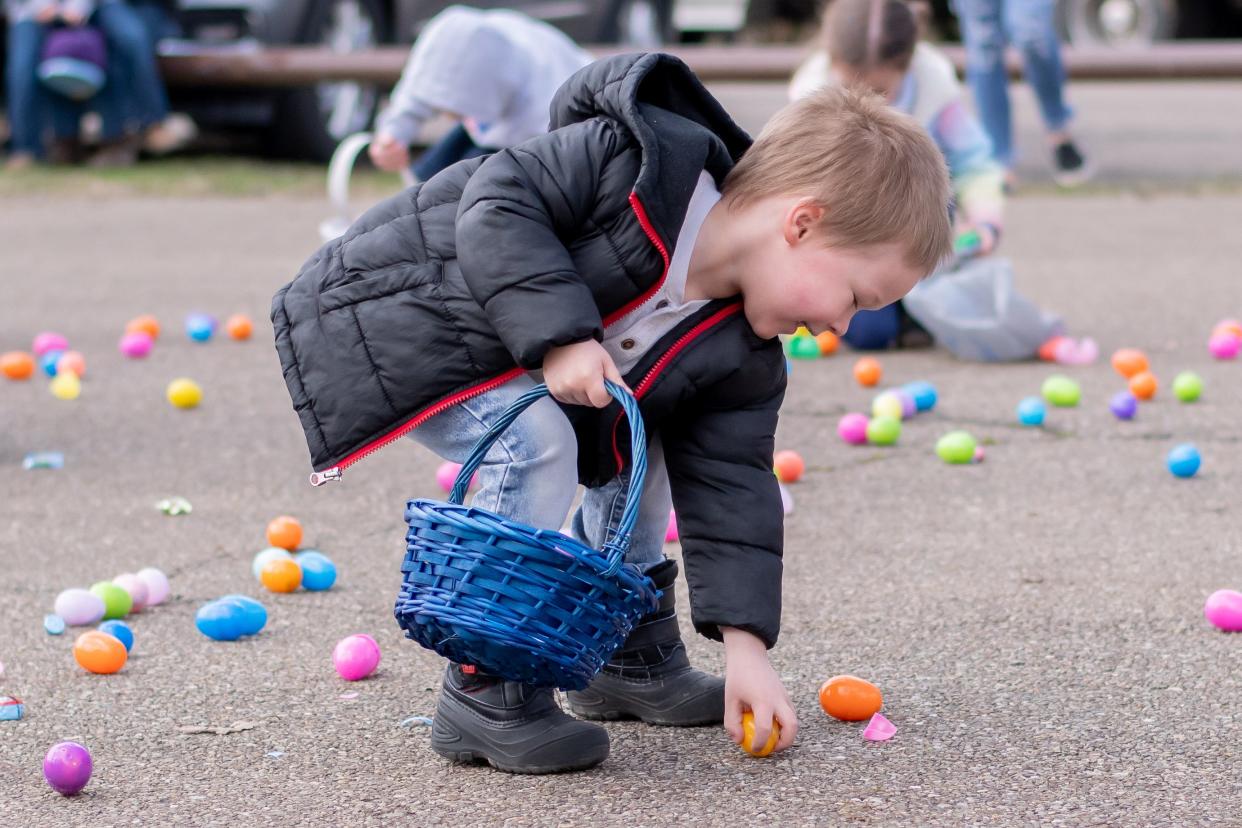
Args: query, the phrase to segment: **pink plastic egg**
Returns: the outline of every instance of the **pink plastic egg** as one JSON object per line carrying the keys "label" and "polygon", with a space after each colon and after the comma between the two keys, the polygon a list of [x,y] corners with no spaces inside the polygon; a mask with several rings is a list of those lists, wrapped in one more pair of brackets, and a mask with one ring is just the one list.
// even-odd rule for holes
{"label": "pink plastic egg", "polygon": [[171,589],[167,576],[159,569],[150,567],[140,570],[136,576],[143,582],[147,589],[147,606],[155,606],[162,603],[169,597]]}
{"label": "pink plastic egg", "polygon": [[355,634],[342,639],[334,648],[332,656],[334,666],[339,675],[347,681],[356,681],[366,678],[374,672],[381,660],[380,648],[373,638],[365,634]]}
{"label": "pink plastic egg", "polygon": [[1204,614],[1208,621],[1223,631],[1230,632],[1242,632],[1242,592],[1226,589],[1222,589],[1215,592],[1207,599],[1204,609]]}
{"label": "pink plastic egg", "polygon": [[868,418],[862,413],[850,413],[843,416],[838,423],[837,433],[843,441],[852,445],[864,445],[867,441],[867,434]]}
{"label": "pink plastic egg", "polygon": [[130,596],[132,600],[131,612],[138,612],[149,604],[149,591],[144,581],[138,575],[131,573],[126,573],[113,578],[113,583],[126,591]]}
{"label": "pink plastic egg", "polygon": [[1242,339],[1230,331],[1225,330],[1214,334],[1209,340],[1208,349],[1212,356],[1220,360],[1230,360],[1236,358],[1242,348]]}
{"label": "pink plastic egg", "polygon": [[132,358],[142,358],[148,355],[152,347],[153,341],[149,334],[140,331],[123,334],[117,346],[123,355]]}
{"label": "pink plastic egg", "polygon": [[69,344],[66,338],[60,334],[52,332],[44,332],[37,334],[34,338],[31,349],[38,358],[50,351],[58,350],[63,352],[69,349]]}
{"label": "pink plastic egg", "polygon": [[670,510],[668,526],[666,528],[665,543],[671,543],[679,541],[679,533],[676,518],[675,510]]}

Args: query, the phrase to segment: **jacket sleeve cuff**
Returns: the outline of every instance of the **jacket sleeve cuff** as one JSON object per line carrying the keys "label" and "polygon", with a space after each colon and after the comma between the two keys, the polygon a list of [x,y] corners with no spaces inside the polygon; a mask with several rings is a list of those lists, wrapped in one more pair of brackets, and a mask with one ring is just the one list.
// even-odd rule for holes
{"label": "jacket sleeve cuff", "polygon": [[[741,550],[722,544],[701,547],[692,555],[683,556],[691,603],[692,621],[697,632],[711,640],[724,641],[720,627],[733,627],[745,630],[759,637],[769,649],[775,645],[779,632],[781,609],[781,587],[783,563],[780,557],[761,550]],[[722,572],[744,572],[745,578],[720,577]],[[737,566],[738,555],[745,555],[744,566]]]}

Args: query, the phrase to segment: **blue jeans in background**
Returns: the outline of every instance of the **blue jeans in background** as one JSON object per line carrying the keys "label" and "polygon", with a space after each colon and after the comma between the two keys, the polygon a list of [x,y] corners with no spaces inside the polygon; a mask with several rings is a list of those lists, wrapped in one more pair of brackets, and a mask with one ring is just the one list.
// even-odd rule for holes
{"label": "blue jeans in background", "polygon": [[902,315],[899,302],[877,310],[860,310],[855,313],[843,338],[855,350],[883,350],[893,347],[897,344],[902,328]]}
{"label": "blue jeans in background", "polygon": [[426,181],[442,170],[459,161],[492,153],[494,149],[480,147],[474,143],[465,127],[459,123],[452,128],[442,139],[427,149],[411,169],[418,181]]}
{"label": "blue jeans in background", "polygon": [[[547,396],[531,405],[497,438],[477,472],[477,490],[471,505],[537,528],[561,531],[578,487],[577,440],[568,418],[553,399]],[[524,375],[492,390],[452,406],[410,432],[412,438],[446,460],[463,463],[477,441],[512,402],[535,386],[534,380]],[[648,464],[638,516],[625,561],[648,569],[664,560],[663,547],[671,506],[669,482],[659,441],[655,438],[648,446]],[[628,487],[628,472],[597,488],[587,488],[572,523],[572,536],[597,550],[603,546],[610,528],[617,526]]]}
{"label": "blue jeans in background", "polygon": [[952,0],[959,19],[966,55],[966,75],[985,128],[991,138],[996,159],[1007,168],[1013,165],[1012,116],[1004,60],[1005,46],[1010,43],[1021,51],[1026,78],[1036,95],[1046,130],[1053,133],[1064,128],[1074,114],[1064,100],[1065,72],[1061,57],[1061,46],[1055,24],[1055,0]]}
{"label": "blue jeans in background", "polygon": [[128,130],[140,131],[160,123],[168,116],[169,106],[166,90],[158,69],[150,30],[139,13],[124,2],[112,1],[101,4],[90,21],[104,33],[108,50],[108,87],[100,95],[107,94],[106,103],[99,113],[104,121],[103,134],[117,136]]}
{"label": "blue jeans in background", "polygon": [[52,93],[38,80],[37,73],[44,38],[49,27],[30,19],[9,25],[7,36],[6,82],[8,116],[11,135],[11,152],[27,154],[42,157],[44,153],[43,139]]}

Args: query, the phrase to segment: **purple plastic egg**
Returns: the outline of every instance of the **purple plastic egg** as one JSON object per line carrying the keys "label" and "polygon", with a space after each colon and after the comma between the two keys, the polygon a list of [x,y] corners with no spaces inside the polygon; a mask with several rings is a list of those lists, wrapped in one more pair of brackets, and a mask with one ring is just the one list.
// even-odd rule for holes
{"label": "purple plastic egg", "polygon": [[838,434],[843,441],[852,445],[864,445],[867,441],[867,433],[868,419],[866,415],[859,413],[850,413],[843,416],[839,421],[837,429]]}
{"label": "purple plastic egg", "polygon": [[59,594],[54,603],[54,612],[64,620],[69,626],[81,626],[92,625],[98,622],[103,618],[105,611],[105,603],[101,598],[88,590],[79,588],[66,589]]}
{"label": "purple plastic egg", "polygon": [[130,596],[132,600],[131,612],[137,612],[148,606],[150,602],[148,589],[144,581],[135,574],[131,573],[126,573],[113,578],[113,583],[125,590]]}
{"label": "purple plastic egg", "polygon": [[1110,410],[1118,419],[1125,420],[1129,420],[1133,418],[1137,412],[1138,408],[1138,402],[1136,397],[1129,391],[1120,391],[1111,398],[1109,405]]}
{"label": "purple plastic egg", "polygon": [[142,358],[148,355],[154,342],[148,333],[140,331],[123,334],[117,345],[122,354],[131,358]]}
{"label": "purple plastic egg", "polygon": [[893,393],[900,399],[903,411],[902,418],[909,419],[915,415],[918,411],[916,401],[913,395],[904,389],[893,389]]}
{"label": "purple plastic egg", "polygon": [[64,796],[73,796],[86,787],[92,775],[93,763],[89,750],[79,743],[65,741],[51,747],[44,758],[43,767],[44,776],[49,786]]}
{"label": "purple plastic egg", "polygon": [[1204,609],[1204,614],[1208,621],[1223,631],[1230,632],[1242,632],[1242,593],[1227,589],[1216,590],[1207,600]]}
{"label": "purple plastic egg", "polygon": [[69,349],[69,344],[66,338],[60,334],[46,331],[38,334],[34,337],[31,349],[38,358],[49,352],[54,350],[65,351]]}

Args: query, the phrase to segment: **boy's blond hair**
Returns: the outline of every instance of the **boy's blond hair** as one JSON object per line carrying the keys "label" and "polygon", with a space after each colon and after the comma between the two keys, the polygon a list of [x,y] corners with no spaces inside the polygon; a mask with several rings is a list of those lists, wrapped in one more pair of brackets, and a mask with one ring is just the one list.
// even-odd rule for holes
{"label": "boy's blond hair", "polygon": [[798,195],[812,198],[826,211],[817,228],[828,246],[856,249],[877,244],[898,243],[908,264],[929,274],[951,253],[950,180],[943,156],[931,138],[913,119],[889,107],[880,97],[860,89],[823,89],[785,106],[771,118],[751,147],[730,172],[723,186],[723,195],[731,206],[743,206],[765,197]]}

